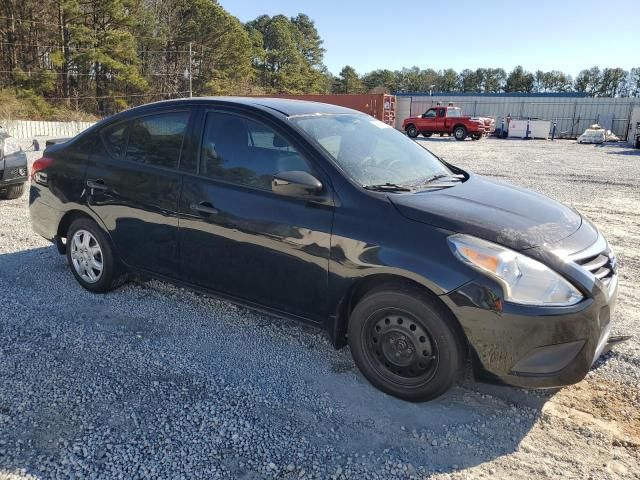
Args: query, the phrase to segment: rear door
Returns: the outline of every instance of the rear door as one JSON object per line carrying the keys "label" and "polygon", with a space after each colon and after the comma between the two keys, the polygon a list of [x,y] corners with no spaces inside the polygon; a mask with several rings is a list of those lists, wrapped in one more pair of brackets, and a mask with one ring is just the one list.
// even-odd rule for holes
{"label": "rear door", "polygon": [[333,216],[333,207],[314,204],[304,199],[279,196],[270,191],[273,174],[284,171],[301,170],[311,173],[328,185],[287,132],[265,119],[260,120],[226,109],[204,111],[198,174],[185,176],[180,204],[180,251],[183,279],[188,282],[241,299],[309,318],[320,320],[325,316],[331,229]]}
{"label": "rear door", "polygon": [[101,131],[98,151],[91,157],[86,176],[87,199],[90,207],[100,218],[110,234],[118,254],[127,264],[133,267],[168,276],[177,276],[179,267],[178,254],[178,203],[183,175],[178,171],[181,155],[185,155],[188,143],[184,140],[192,114],[188,107],[174,110],[154,111],[148,114],[106,127]]}

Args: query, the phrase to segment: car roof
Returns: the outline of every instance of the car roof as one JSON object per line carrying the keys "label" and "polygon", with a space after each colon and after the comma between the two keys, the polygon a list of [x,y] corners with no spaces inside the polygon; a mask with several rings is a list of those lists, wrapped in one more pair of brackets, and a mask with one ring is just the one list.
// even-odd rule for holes
{"label": "car roof", "polygon": [[168,100],[151,103],[140,107],[144,107],[154,105],[169,105],[213,103],[221,104],[240,105],[258,108],[277,112],[287,117],[320,114],[361,114],[361,112],[348,108],[320,102],[284,98],[262,97],[241,97],[222,96],[218,97],[198,97]]}

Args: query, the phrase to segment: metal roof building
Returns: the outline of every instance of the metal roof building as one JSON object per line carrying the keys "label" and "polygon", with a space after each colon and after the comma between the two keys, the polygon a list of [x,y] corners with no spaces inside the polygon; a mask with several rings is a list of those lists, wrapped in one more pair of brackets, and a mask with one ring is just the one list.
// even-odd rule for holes
{"label": "metal roof building", "polygon": [[623,139],[627,136],[631,114],[634,106],[640,106],[640,98],[593,98],[581,93],[570,92],[564,93],[540,93],[536,94],[516,93],[473,94],[467,93],[446,93],[434,92],[431,96],[427,93],[396,93],[397,103],[396,127],[401,128],[402,120],[411,115],[419,115],[438,103],[444,104],[453,103],[461,108],[466,115],[492,117],[496,119],[496,126],[500,126],[503,118],[510,114],[512,118],[526,118],[551,120],[557,122],[557,130],[562,137],[574,138],[581,134],[590,124],[599,123]]}

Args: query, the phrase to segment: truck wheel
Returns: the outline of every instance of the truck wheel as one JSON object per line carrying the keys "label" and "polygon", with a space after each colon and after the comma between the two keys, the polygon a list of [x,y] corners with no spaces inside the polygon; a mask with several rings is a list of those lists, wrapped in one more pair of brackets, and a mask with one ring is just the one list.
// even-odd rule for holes
{"label": "truck wheel", "polygon": [[446,392],[457,380],[465,362],[465,345],[463,335],[449,312],[424,292],[410,287],[387,285],[368,293],[356,306],[349,319],[348,336],[352,356],[364,376],[377,388],[391,395],[414,402],[430,400]]}
{"label": "truck wheel", "polygon": [[475,134],[471,136],[472,140],[476,141],[481,139],[482,135],[480,134]]}
{"label": "truck wheel", "polygon": [[406,131],[407,135],[411,138],[415,138],[417,137],[419,133],[415,125],[411,124],[412,125],[407,126]]}
{"label": "truck wheel", "polygon": [[422,133],[423,137],[428,138],[432,136],[432,133],[424,132]]}
{"label": "truck wheel", "polygon": [[16,199],[23,195],[24,189],[24,183],[20,184],[12,185],[6,187],[6,190],[0,190],[0,199],[5,199],[7,200]]}
{"label": "truck wheel", "polygon": [[465,126],[460,125],[456,127],[455,126],[453,133],[456,140],[461,141],[465,140],[467,136],[467,130]]}

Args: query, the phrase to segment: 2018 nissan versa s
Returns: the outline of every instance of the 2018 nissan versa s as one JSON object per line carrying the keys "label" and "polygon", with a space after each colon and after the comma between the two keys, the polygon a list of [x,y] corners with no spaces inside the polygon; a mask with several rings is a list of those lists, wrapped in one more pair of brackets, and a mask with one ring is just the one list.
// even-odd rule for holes
{"label": "2018 nissan versa s", "polygon": [[65,253],[77,281],[91,292],[105,292],[119,284],[130,272],[141,272],[215,294],[280,315],[302,319],[325,327],[336,348],[348,343],[360,371],[380,390],[411,401],[429,400],[443,393],[454,383],[469,354],[479,378],[524,387],[555,387],[580,381],[609,343],[610,320],[617,292],[616,257],[598,230],[577,212],[536,193],[474,175],[441,160],[391,127],[355,111],[325,104],[278,99],[197,98],[149,104],[108,118],[67,143],[51,146],[33,166],[29,201],[33,228]]}

